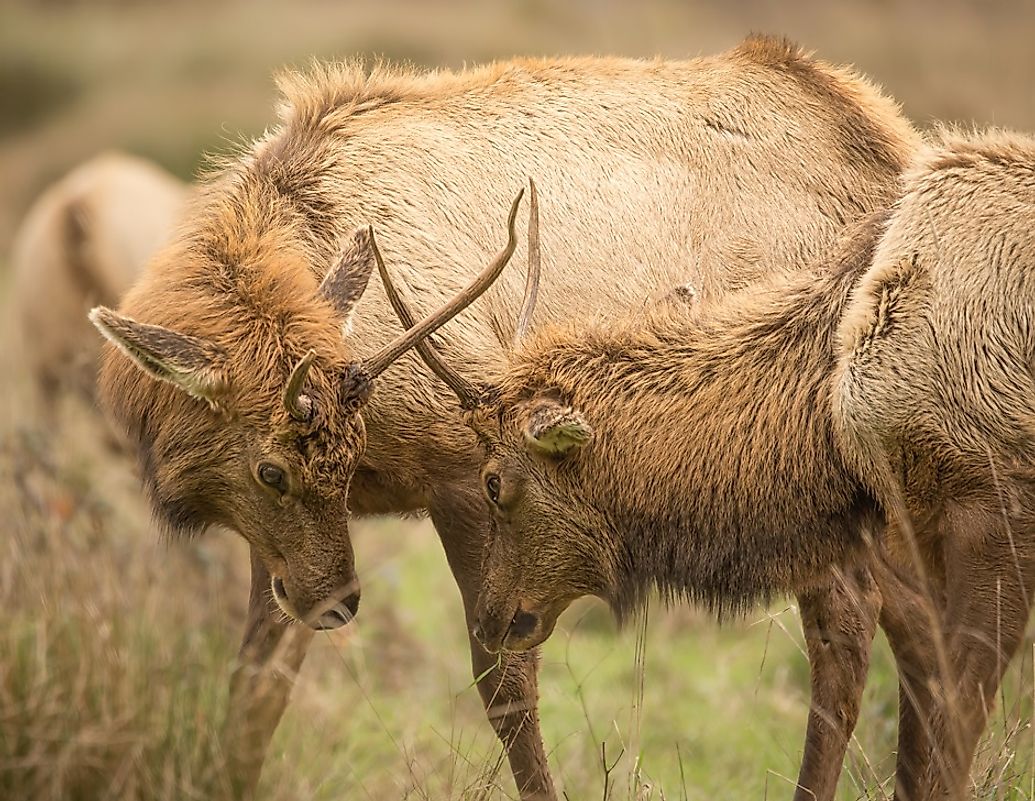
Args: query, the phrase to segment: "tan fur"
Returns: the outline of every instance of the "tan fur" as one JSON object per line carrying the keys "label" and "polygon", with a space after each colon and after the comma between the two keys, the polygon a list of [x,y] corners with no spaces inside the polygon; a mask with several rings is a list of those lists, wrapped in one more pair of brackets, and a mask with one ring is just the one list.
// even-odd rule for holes
{"label": "tan fur", "polygon": [[983,135],[944,134],[940,143],[926,150],[907,175],[908,187],[845,314],[833,404],[845,451],[892,516],[887,548],[906,565],[921,598],[931,593],[939,606],[935,615],[896,613],[887,628],[890,640],[903,639],[895,655],[915,702],[906,723],[916,729],[904,762],[901,755],[896,794],[910,798],[964,798],[971,760],[1003,674],[1024,636],[1035,591],[1035,176],[1035,139],[995,130]]}
{"label": "tan fur", "polygon": [[16,236],[12,254],[14,304],[21,331],[25,358],[37,381],[44,400],[50,402],[61,389],[73,388],[93,395],[101,345],[85,316],[96,303],[116,304],[142,270],[146,261],[169,239],[188,196],[185,185],[155,165],[133,156],[113,152],[100,155],[81,165],[45,191],[29,211]]}
{"label": "tan fur", "polygon": [[[241,532],[260,556],[255,581],[306,565],[306,596],[315,597],[351,560],[343,493],[353,513],[430,511],[470,613],[476,598],[486,515],[478,488],[478,440],[462,426],[457,401],[410,355],[380,377],[362,417],[332,404],[343,368],[395,336],[399,326],[378,281],[363,295],[344,341],[339,319],[316,298],[316,285],[355,226],[372,223],[390,267],[424,311],[442,304],[502,242],[501,221],[512,195],[531,175],[540,188],[545,272],[537,320],[608,320],[690,282],[702,301],[817,254],[845,223],[886,202],[897,174],[920,140],[891,103],[859,76],[812,59],[785,42],[756,38],[723,55],[680,62],[585,58],[504,62],[459,73],[416,74],[379,66],[368,76],[355,64],[319,68],[283,79],[282,124],[211,180],[185,232],[148,270],[121,308],[131,318],[209,340],[222,351],[229,395],[214,412],[168,384],[158,383],[110,350],[102,373],[103,400],[140,445],[146,479],[159,512],[175,527],[192,530],[218,519]],[[480,686],[525,798],[554,798],[535,717],[534,661],[523,657],[490,672],[494,660],[472,641],[475,674],[489,674]],[[465,372],[482,373],[498,360],[500,341],[510,341],[522,290],[521,271],[512,270],[436,339],[445,353],[465,353]],[[292,366],[311,348],[317,352],[310,379],[323,402],[319,441],[300,453],[279,397]],[[255,482],[255,464],[273,451],[307,492],[291,519],[267,512],[267,499]],[[309,535],[312,504],[327,510],[340,503]],[[254,762],[243,768],[245,784],[254,781]]]}
{"label": "tan fur", "polygon": [[[733,611],[779,590],[810,594],[831,567],[848,576],[871,563],[870,536],[886,514],[892,524],[874,562],[886,606],[881,618],[898,660],[904,688],[897,796],[910,799],[963,798],[970,761],[1003,672],[1023,637],[1035,584],[1035,139],[994,131],[983,135],[947,134],[922,152],[905,175],[902,194],[888,213],[873,216],[845,236],[831,255],[805,270],[695,310],[674,302],[608,327],[573,325],[543,331],[515,354],[496,391],[497,404],[473,419],[492,451],[483,474],[497,515],[478,612],[481,636],[491,648],[529,649],[548,637],[560,611],[581,594],[601,595],[621,614],[653,588]],[[577,419],[581,440],[556,447]],[[547,451],[527,440],[550,442]]]}

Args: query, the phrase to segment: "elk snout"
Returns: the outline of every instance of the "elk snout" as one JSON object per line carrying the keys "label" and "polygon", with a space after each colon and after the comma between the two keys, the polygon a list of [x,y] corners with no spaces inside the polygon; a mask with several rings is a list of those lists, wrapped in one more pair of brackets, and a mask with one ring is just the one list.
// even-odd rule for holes
{"label": "elk snout", "polygon": [[307,612],[303,612],[289,595],[287,586],[281,576],[273,576],[271,583],[273,596],[283,611],[318,631],[336,629],[348,624],[357,615],[360,597],[357,579],[353,579],[342,592],[333,594],[322,601],[311,605]]}
{"label": "elk snout", "polygon": [[317,630],[329,630],[341,627],[349,623],[357,615],[360,596],[358,589],[326,611],[308,625]]}

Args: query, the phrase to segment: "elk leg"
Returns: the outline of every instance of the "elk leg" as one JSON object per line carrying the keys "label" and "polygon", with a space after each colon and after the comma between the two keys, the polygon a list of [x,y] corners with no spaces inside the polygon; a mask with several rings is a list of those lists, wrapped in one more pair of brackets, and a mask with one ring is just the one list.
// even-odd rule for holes
{"label": "elk leg", "polygon": [[483,503],[480,498],[464,503],[458,502],[462,495],[459,491],[449,504],[437,504],[430,509],[431,518],[440,536],[449,563],[462,595],[470,640],[474,677],[481,677],[478,686],[488,717],[505,749],[522,801],[556,801],[556,795],[549,772],[538,719],[537,653],[505,654],[502,659],[487,653],[470,633],[481,580],[481,566],[488,523]]}
{"label": "elk leg", "polygon": [[895,659],[899,680],[899,724],[894,797],[896,801],[914,801],[918,800],[921,777],[927,758],[929,721],[934,702],[929,681],[937,673],[937,662],[933,655],[935,634],[927,624],[926,599],[910,584],[904,583],[890,571],[878,578],[883,600],[880,618],[880,624],[886,635]]}
{"label": "elk leg", "polygon": [[[932,728],[931,756],[926,779],[927,798],[964,799],[976,745],[983,732],[1004,673],[1020,646],[1030,613],[1035,585],[1035,555],[1030,544],[1031,525],[1004,519],[1000,513],[962,512],[957,510],[947,517],[946,538],[947,597],[946,626],[949,633],[950,674],[943,684],[940,706]],[[936,756],[944,755],[945,769],[938,770]]]}
{"label": "elk leg", "polygon": [[868,569],[863,567],[846,574],[837,572],[826,585],[798,595],[799,608],[808,651],[811,675],[811,703],[803,759],[795,795],[796,801],[833,801],[847,746],[857,721],[870,660],[871,646],[881,602],[880,594]]}
{"label": "elk leg", "polygon": [[293,683],[314,633],[306,626],[281,622],[279,613],[271,607],[269,574],[253,552],[251,558],[251,586],[247,626],[235,669],[231,677],[228,713],[222,732],[221,741],[233,797],[239,799],[250,799],[254,797],[266,751],[286,706]]}

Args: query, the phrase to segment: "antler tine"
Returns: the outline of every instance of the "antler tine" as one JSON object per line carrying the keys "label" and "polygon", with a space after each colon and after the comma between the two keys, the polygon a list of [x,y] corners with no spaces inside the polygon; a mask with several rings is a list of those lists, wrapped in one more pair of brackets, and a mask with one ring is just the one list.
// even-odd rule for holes
{"label": "antler tine", "polygon": [[[516,247],[515,219],[524,193],[523,188],[513,201],[508,218],[508,241],[504,247],[475,279],[444,306],[430,314],[380,351],[363,362],[364,373],[371,379],[380,374],[407,350],[423,340],[466,308],[488,289],[509,261]],[[387,273],[382,268],[383,262],[379,261],[378,266],[383,278]]]}
{"label": "antler tine", "polygon": [[528,238],[528,260],[524,298],[513,341],[514,347],[518,346],[526,334],[536,306],[541,268],[541,253],[539,231],[539,209],[537,188],[534,180],[529,178],[530,196]]}
{"label": "antler tine", "polygon": [[[480,393],[476,386],[461,376],[446,363],[428,339],[423,339],[416,343],[415,347],[422,359],[435,375],[451,388],[460,400],[462,408],[468,409],[473,408],[477,403]],[[376,240],[372,238],[371,243],[378,271],[390,302],[404,328],[409,331],[415,324],[414,317],[392,281],[386,268]]]}

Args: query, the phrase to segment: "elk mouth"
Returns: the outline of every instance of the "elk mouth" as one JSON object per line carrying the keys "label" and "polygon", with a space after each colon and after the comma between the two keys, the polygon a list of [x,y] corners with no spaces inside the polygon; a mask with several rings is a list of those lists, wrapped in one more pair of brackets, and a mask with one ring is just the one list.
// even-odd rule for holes
{"label": "elk mouth", "polygon": [[319,631],[336,629],[348,624],[357,615],[359,602],[359,594],[355,593],[343,601],[339,602],[321,614],[316,620],[309,624],[314,629]]}
{"label": "elk mouth", "polygon": [[360,597],[358,590],[352,592],[342,600],[335,601],[332,597],[315,606],[306,616],[300,615],[288,596],[283,579],[279,576],[273,576],[271,582],[271,588],[275,601],[286,614],[317,631],[333,630],[345,626],[357,616]]}

